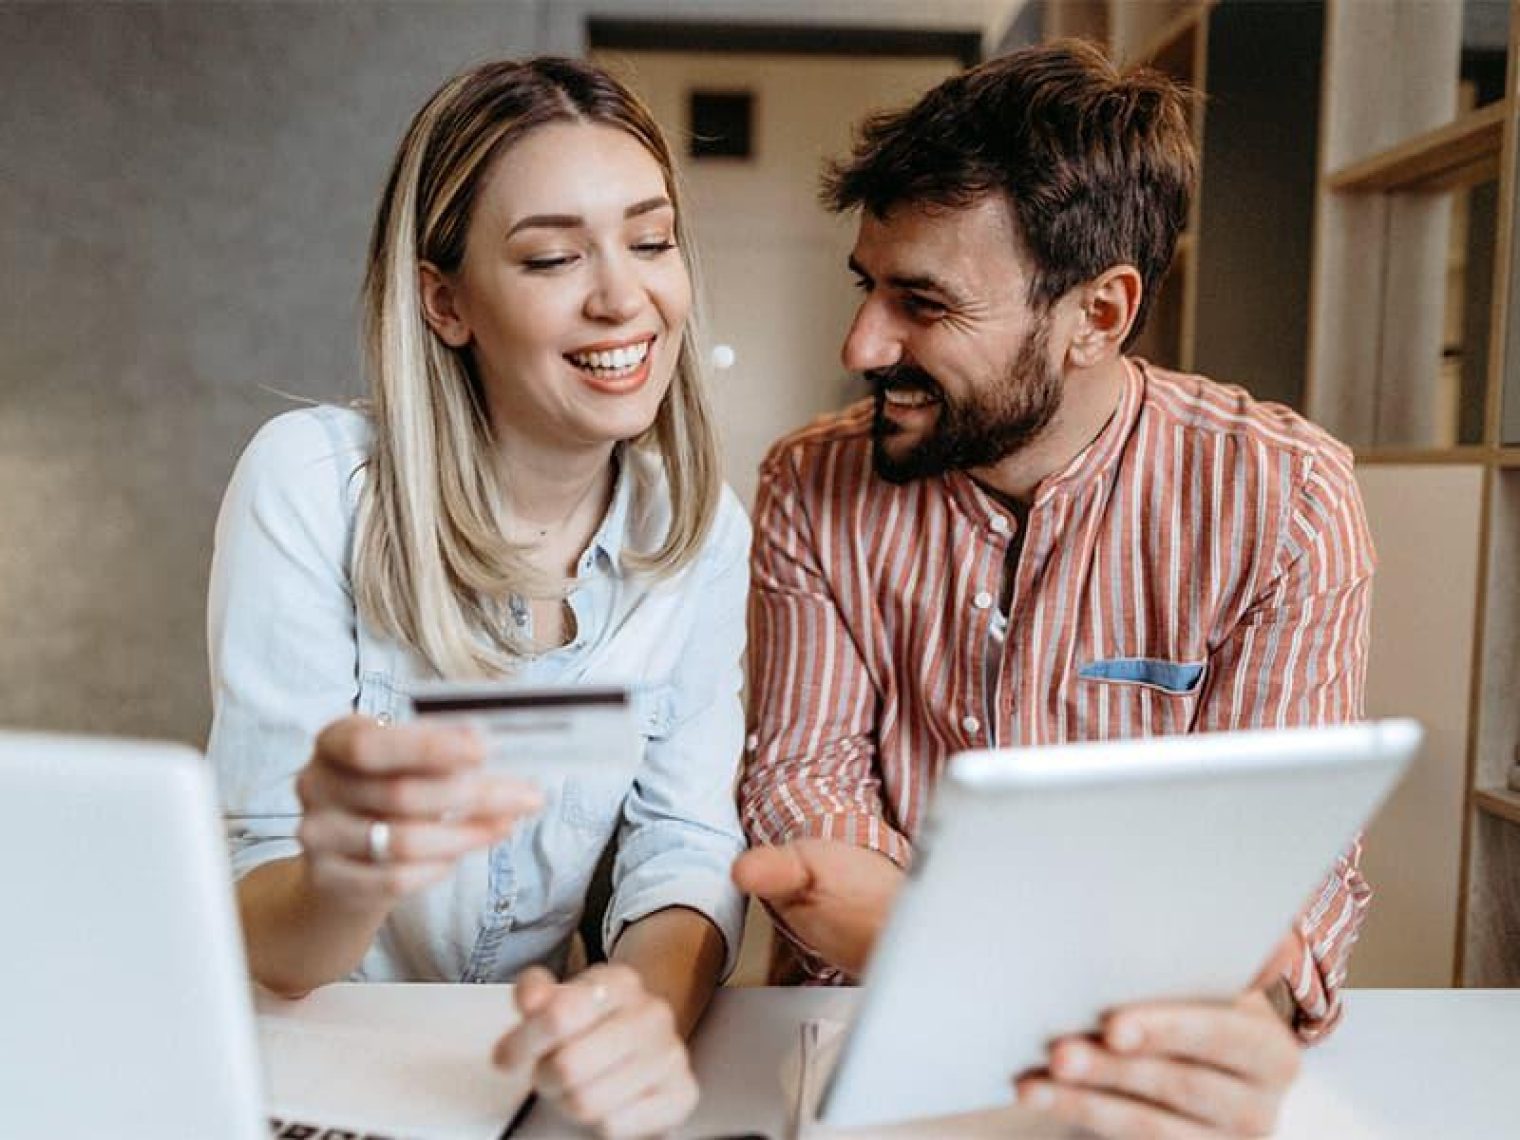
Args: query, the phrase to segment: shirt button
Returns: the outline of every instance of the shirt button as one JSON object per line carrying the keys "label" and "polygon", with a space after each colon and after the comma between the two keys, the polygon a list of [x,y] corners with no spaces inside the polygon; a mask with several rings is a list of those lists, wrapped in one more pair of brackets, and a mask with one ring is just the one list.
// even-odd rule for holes
{"label": "shirt button", "polygon": [[979,732],[981,725],[977,717],[968,715],[962,719],[961,724],[964,731],[970,735],[974,735]]}
{"label": "shirt button", "polygon": [[392,724],[393,718],[388,712],[381,712],[375,716],[375,723],[381,727],[386,727]]}
{"label": "shirt button", "polygon": [[992,595],[986,591],[981,591],[976,594],[972,600],[973,606],[979,610],[985,610],[991,607],[993,600]]}
{"label": "shirt button", "polygon": [[1006,516],[996,515],[992,517],[990,524],[992,530],[999,535],[1008,535],[1011,531],[1011,525]]}

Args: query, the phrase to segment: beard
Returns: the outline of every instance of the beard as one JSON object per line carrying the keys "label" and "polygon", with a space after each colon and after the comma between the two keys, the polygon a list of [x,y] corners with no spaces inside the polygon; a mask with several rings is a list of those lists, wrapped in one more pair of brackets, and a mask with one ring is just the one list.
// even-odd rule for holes
{"label": "beard", "polygon": [[[993,465],[1031,443],[1049,424],[1061,405],[1061,375],[1047,360],[1049,320],[1043,317],[1025,338],[1000,381],[952,399],[928,372],[908,363],[864,373],[874,390],[875,414],[872,428],[873,464],[878,475],[889,482],[900,484],[945,473]],[[894,387],[927,393],[938,405],[938,414],[930,431],[907,451],[891,452],[887,442],[905,431],[886,416],[885,392]]]}

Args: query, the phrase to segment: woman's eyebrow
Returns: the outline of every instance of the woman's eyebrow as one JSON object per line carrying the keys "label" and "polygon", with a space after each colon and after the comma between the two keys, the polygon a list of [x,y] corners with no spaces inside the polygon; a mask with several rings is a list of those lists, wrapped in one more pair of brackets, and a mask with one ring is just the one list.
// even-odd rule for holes
{"label": "woman's eyebrow", "polygon": [[[561,214],[539,214],[525,217],[510,227],[506,235],[507,239],[522,230],[531,228],[571,229],[585,227],[585,218],[579,215]],[[623,213],[626,220],[663,208],[671,207],[671,201],[664,195],[643,200],[628,207]]]}

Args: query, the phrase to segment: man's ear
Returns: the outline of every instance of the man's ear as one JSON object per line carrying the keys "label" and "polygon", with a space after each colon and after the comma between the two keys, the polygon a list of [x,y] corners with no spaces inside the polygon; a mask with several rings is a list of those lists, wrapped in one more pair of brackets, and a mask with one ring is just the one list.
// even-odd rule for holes
{"label": "man's ear", "polygon": [[1071,362],[1078,367],[1091,367],[1108,358],[1117,356],[1136,319],[1143,293],[1143,285],[1139,272],[1131,265],[1116,265],[1081,287],[1081,312],[1069,350]]}
{"label": "man's ear", "polygon": [[459,312],[456,286],[449,278],[429,262],[420,262],[418,270],[418,287],[424,319],[437,336],[449,346],[457,349],[467,346],[472,338],[472,332],[467,322]]}

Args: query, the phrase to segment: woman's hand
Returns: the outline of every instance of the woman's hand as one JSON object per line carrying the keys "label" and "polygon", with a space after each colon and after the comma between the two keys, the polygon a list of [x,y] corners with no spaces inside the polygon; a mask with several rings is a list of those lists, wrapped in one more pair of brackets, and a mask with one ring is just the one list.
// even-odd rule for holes
{"label": "woman's hand", "polygon": [[518,821],[543,807],[542,792],[524,780],[484,770],[485,746],[476,733],[463,727],[416,724],[385,727],[368,717],[353,715],[330,724],[317,738],[314,754],[295,784],[304,812],[299,834],[311,883],[319,894],[349,908],[387,909],[403,896],[447,878],[460,856],[503,840]]}
{"label": "woman's hand", "polygon": [[538,1094],[556,1103],[564,1114],[606,1138],[644,1137],[661,1134],[684,1121],[696,1106],[698,1093],[685,1048],[669,1004],[647,992],[639,974],[627,965],[594,966],[569,983],[558,985],[548,971],[535,966],[523,972],[516,982],[515,999],[523,1021],[498,1042],[493,1057],[494,1064],[513,1073],[529,1075]]}

